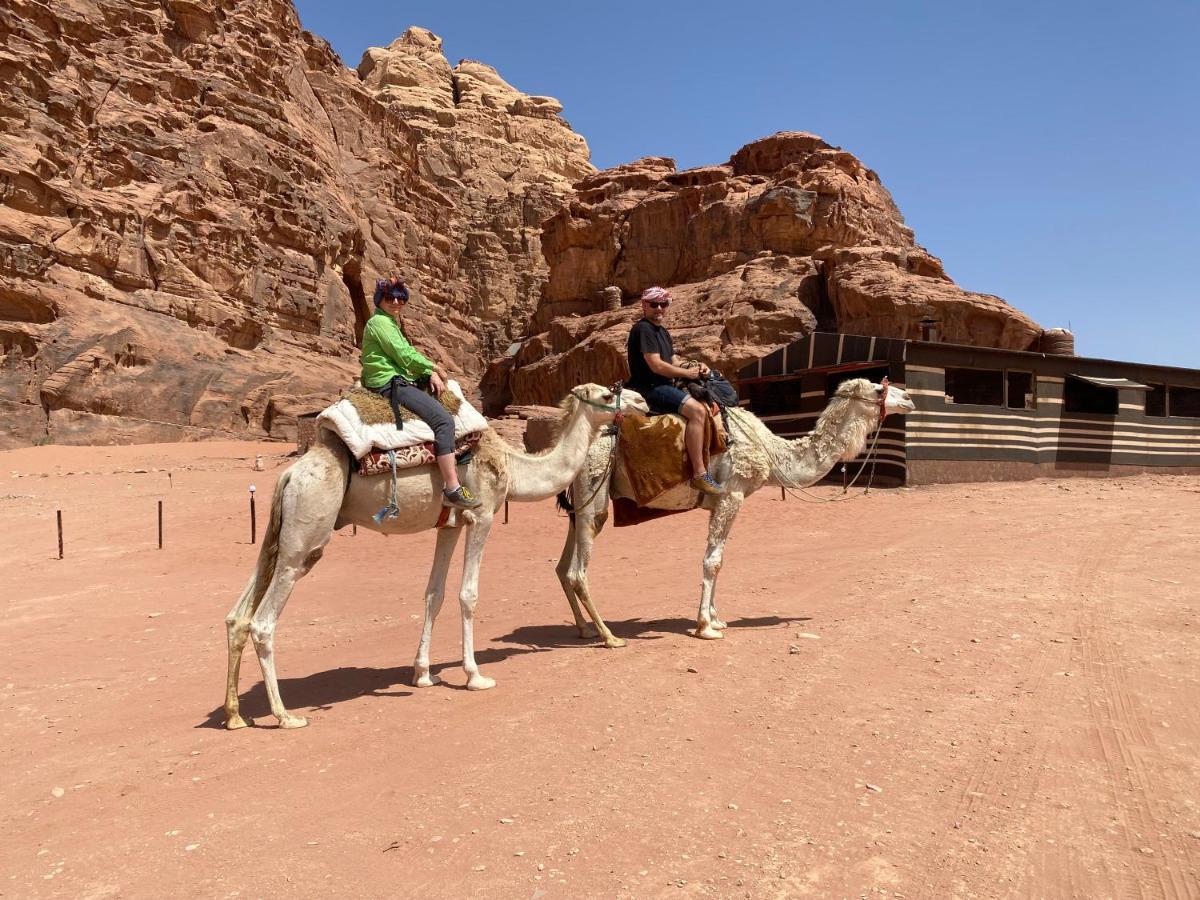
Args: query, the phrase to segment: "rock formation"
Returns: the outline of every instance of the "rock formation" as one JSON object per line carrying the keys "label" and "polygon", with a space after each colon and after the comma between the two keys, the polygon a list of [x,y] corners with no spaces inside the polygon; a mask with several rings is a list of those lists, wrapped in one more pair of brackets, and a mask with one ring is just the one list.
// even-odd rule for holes
{"label": "rock formation", "polygon": [[[1023,350],[1036,340],[1040,327],[998,298],[964,291],[947,278],[939,261],[917,245],[879,177],[851,155],[808,133],[778,133],[743,147],[724,165],[677,171],[670,159],[648,158],[589,176],[577,184],[575,198],[546,223],[542,243],[551,271],[527,341],[507,368],[494,368],[485,384],[487,395],[520,403],[546,403],[586,372],[595,380],[617,379],[625,374],[625,340],[631,322],[641,314],[635,298],[649,285],[671,286],[674,302],[670,322],[678,356],[704,359],[729,372],[767,350],[818,329],[883,336],[919,338],[919,320],[932,315],[946,341]],[[629,307],[613,313],[603,292],[619,291]]]}
{"label": "rock formation", "polygon": [[670,159],[646,159],[597,174],[554,98],[523,95],[482,62],[448,64],[437,36],[416,27],[348,69],[325,42],[301,30],[290,0],[234,3],[220,0],[8,0],[0,8],[0,449],[41,440],[84,443],[294,435],[297,416],[317,410],[357,374],[357,346],[375,277],[400,271],[413,289],[405,329],[422,350],[470,384],[477,381],[493,409],[507,401],[554,404],[573,383],[621,377],[633,298],[650,283],[671,285],[678,303],[671,318],[679,349],[728,369],[818,327],[883,335],[915,334],[917,319],[932,314],[947,341],[1024,348],[1038,327],[997,298],[961,291],[914,239],[878,178],[851,155],[802,132],[778,134],[740,149],[727,164],[677,172]]}
{"label": "rock formation", "polygon": [[429,355],[468,380],[525,325],[546,274],[538,240],[540,219],[559,205],[572,181],[590,172],[586,145],[557,115],[561,107],[550,98],[524,96],[479,62],[449,67],[433,34],[414,28],[386,50],[369,50],[357,75],[322,40],[303,32],[288,0],[233,4],[212,0],[8,0],[0,9],[0,448],[42,440],[89,442],[183,439],[216,435],[290,436],[296,415],[318,407],[357,374],[355,340],[370,309],[370,287],[375,277],[398,270],[408,277],[415,296],[406,317],[410,335]]}

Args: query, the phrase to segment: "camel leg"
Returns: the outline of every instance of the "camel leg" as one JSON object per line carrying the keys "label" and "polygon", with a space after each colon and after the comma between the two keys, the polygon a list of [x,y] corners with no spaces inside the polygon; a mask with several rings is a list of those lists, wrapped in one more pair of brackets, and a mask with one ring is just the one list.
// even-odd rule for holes
{"label": "camel leg", "polygon": [[468,679],[467,686],[471,690],[486,690],[495,686],[494,680],[480,673],[474,656],[473,617],[478,595],[479,572],[482,563],[484,547],[493,521],[493,513],[486,506],[476,512],[476,522],[469,527],[464,555],[464,568],[460,596],[460,608],[462,620],[462,641],[463,667]]}
{"label": "camel leg", "polygon": [[437,676],[430,673],[429,654],[433,626],[443,602],[448,571],[453,553],[462,528],[444,528],[438,531],[434,558],[425,595],[425,616],[419,645],[414,663],[413,684],[418,687],[427,687],[436,684],[441,680]]}
{"label": "camel leg", "polygon": [[281,561],[272,582],[250,622],[250,632],[260,664],[271,709],[282,728],[299,728],[308,724],[306,718],[292,715],[284,706],[279,691],[274,661],[274,634],[278,620],[297,581],[311,569],[323,554],[323,546],[318,546],[309,552],[299,564]]}
{"label": "camel leg", "polygon": [[[568,533],[556,569],[556,573],[571,609],[579,637],[586,639],[596,636],[595,628],[584,619],[576,594],[568,575],[574,557],[577,551],[577,536],[579,532],[576,523],[577,515],[573,512],[569,517]],[[574,497],[589,496],[593,486],[588,483],[585,475],[581,475],[575,481],[572,492]]]}
{"label": "camel leg", "polygon": [[605,646],[609,648],[618,648],[626,646],[627,642],[612,633],[598,612],[591,597],[587,571],[595,539],[601,531],[608,518],[607,491],[602,489],[588,509],[579,511],[576,517],[574,551],[566,577],[566,581],[586,610]]}
{"label": "camel leg", "polygon": [[744,498],[742,493],[734,491],[725,493],[719,497],[710,517],[708,542],[703,563],[703,580],[696,632],[697,636],[704,639],[719,639],[723,637],[726,624],[717,617],[714,602],[716,580],[722,565],[724,545]]}
{"label": "camel leg", "polygon": [[247,727],[247,723],[240,714],[238,692],[238,687],[241,659],[250,628],[250,617],[263,592],[258,583],[259,579],[257,571],[251,579],[240,599],[231,610],[226,619],[228,648],[227,689],[224,707],[226,715],[226,727],[231,730]]}

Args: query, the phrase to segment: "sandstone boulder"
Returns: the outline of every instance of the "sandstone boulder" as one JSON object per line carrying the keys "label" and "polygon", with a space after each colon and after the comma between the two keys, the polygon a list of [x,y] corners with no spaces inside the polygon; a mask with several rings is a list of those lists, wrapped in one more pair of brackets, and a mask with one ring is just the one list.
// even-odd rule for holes
{"label": "sandstone boulder", "polygon": [[[728,372],[780,345],[817,330],[917,338],[922,317],[938,318],[944,339],[975,345],[1024,349],[1037,339],[1040,327],[999,298],[963,291],[946,276],[939,261],[918,245],[879,177],[852,155],[807,132],[784,132],[756,141],[737,151],[726,165],[678,171],[669,158],[648,158],[591,175],[575,183],[575,197],[545,222],[542,244],[550,272],[528,336],[511,365],[488,373],[485,395],[519,403],[549,403],[578,380],[608,381],[626,375],[625,339],[640,310],[635,298],[649,285],[671,286],[674,301],[669,321],[679,356],[699,358]],[[629,307],[613,313],[606,298],[616,290]]]}

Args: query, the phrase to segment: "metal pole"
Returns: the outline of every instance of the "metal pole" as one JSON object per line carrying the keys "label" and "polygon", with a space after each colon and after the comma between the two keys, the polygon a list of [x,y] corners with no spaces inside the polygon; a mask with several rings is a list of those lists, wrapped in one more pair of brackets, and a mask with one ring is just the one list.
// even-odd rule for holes
{"label": "metal pole", "polygon": [[58,546],[58,559],[62,560],[64,557],[63,538],[62,514],[61,510],[56,510]]}
{"label": "metal pole", "polygon": [[508,524],[509,518],[509,502],[506,498],[504,505],[504,517],[503,524]]}
{"label": "metal pole", "polygon": [[847,467],[844,462],[841,467],[842,471],[843,479],[843,492],[844,494],[848,492],[847,473]]}
{"label": "metal pole", "polygon": [[254,485],[250,485],[250,511],[251,533],[251,544],[256,544],[256,518],[255,497],[256,489]]}
{"label": "metal pole", "polygon": [[157,504],[158,530],[158,549],[162,550],[163,544],[163,501],[159,500]]}
{"label": "metal pole", "polygon": [[781,487],[781,501],[786,501],[786,487],[782,486]]}

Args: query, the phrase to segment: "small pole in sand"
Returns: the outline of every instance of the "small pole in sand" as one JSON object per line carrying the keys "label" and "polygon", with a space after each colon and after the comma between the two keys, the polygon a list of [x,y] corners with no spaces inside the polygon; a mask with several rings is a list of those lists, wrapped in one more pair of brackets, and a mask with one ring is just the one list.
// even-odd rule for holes
{"label": "small pole in sand", "polygon": [[781,501],[786,501],[786,487],[782,486],[781,487]]}
{"label": "small pole in sand", "polygon": [[352,536],[356,536],[357,532],[357,528],[356,524],[352,524]]}
{"label": "small pole in sand", "polygon": [[508,524],[509,518],[509,502],[506,498],[504,505],[504,517],[503,524]]}
{"label": "small pole in sand", "polygon": [[249,489],[250,493],[250,511],[251,533],[251,544],[256,544],[256,516],[255,499],[256,487],[252,484]]}
{"label": "small pole in sand", "polygon": [[168,476],[169,486],[171,488],[173,488],[173,477],[171,472],[168,472]]}
{"label": "small pole in sand", "polygon": [[841,467],[843,478],[843,494],[846,494],[848,492],[847,471],[847,467],[844,462]]}
{"label": "small pole in sand", "polygon": [[159,500],[157,504],[158,528],[158,549],[162,550],[163,544],[163,501]]}
{"label": "small pole in sand", "polygon": [[61,510],[56,510],[58,546],[58,559],[60,560],[64,559],[63,537],[62,514]]}

